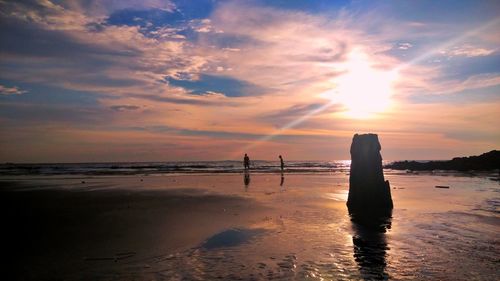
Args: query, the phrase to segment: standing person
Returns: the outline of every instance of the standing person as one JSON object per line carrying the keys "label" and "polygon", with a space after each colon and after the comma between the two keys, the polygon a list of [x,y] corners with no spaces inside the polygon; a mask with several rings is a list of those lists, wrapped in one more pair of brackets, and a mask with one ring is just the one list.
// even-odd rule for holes
{"label": "standing person", "polygon": [[284,161],[281,155],[279,155],[280,162],[281,168],[282,173],[284,170]]}
{"label": "standing person", "polygon": [[244,169],[247,170],[250,168],[250,161],[248,156],[245,152],[244,159]]}

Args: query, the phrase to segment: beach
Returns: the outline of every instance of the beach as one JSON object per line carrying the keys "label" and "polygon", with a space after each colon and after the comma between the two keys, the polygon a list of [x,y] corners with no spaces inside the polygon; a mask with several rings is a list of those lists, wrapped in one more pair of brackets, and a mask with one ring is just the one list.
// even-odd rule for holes
{"label": "beach", "polygon": [[63,281],[319,280],[403,280],[500,281],[500,1],[381,1],[353,0],[349,1],[103,0],[40,0],[0,1],[0,201],[3,281]]}
{"label": "beach", "polygon": [[[410,174],[395,172],[385,175],[391,183],[394,208],[391,218],[376,231],[368,229],[352,220],[345,205],[348,191],[348,176],[345,172],[288,174],[250,172],[248,183],[243,173],[217,174],[180,174],[116,176],[70,176],[6,177],[2,179],[1,199],[2,213],[6,214],[10,280],[309,280],[496,280],[500,273],[498,265],[500,253],[498,233],[500,222],[498,207],[500,200],[498,182],[483,176],[469,176],[461,174]],[[450,189],[437,189],[436,185],[447,185]]]}

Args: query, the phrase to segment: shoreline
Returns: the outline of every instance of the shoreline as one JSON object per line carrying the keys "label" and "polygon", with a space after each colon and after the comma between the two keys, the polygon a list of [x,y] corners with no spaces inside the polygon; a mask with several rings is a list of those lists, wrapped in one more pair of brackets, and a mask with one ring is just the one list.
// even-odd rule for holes
{"label": "shoreline", "polygon": [[[222,176],[229,176],[244,175],[246,172],[242,169],[241,171],[213,172],[176,172],[154,173],[137,173],[129,174],[125,173],[105,174],[39,174],[35,175],[31,174],[0,175],[0,182],[41,181],[74,180],[103,179],[113,179],[126,178],[133,179],[138,178],[144,180],[150,178],[157,178],[178,177],[189,176],[193,177],[200,176],[211,176],[215,177]],[[500,170],[493,170],[489,171],[477,170],[464,171],[452,170],[404,170],[385,168],[383,170],[385,175],[430,176],[450,176],[479,177],[488,178],[491,180],[498,181],[498,177]],[[250,170],[248,174],[258,176],[274,175],[277,176],[329,176],[344,175],[349,176],[349,169],[344,170],[324,171],[306,172],[308,171],[292,171],[286,170],[283,172],[278,170],[274,171],[268,171]]]}

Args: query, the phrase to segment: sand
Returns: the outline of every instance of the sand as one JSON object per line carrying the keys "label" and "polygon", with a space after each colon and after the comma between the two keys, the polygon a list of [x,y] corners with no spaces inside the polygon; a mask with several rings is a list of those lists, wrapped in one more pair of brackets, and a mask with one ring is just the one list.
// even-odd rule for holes
{"label": "sand", "polygon": [[[45,186],[43,190],[37,190],[35,181],[22,186],[14,182],[4,183],[0,195],[2,212],[5,216],[4,226],[9,244],[9,248],[12,273],[21,279],[30,279],[34,280],[60,278],[73,278],[78,279],[88,274],[90,279],[95,266],[102,272],[120,270],[121,263],[175,253],[201,244],[208,237],[225,229],[247,225],[257,220],[266,208],[252,199],[235,196],[210,193],[200,189],[186,188],[170,188],[162,190],[155,189],[127,188],[119,185],[121,181],[131,181],[136,179],[104,179],[105,184],[86,179],[86,184],[76,183],[72,180],[59,180],[41,184]],[[66,185],[75,185],[69,190]]]}
{"label": "sand", "polygon": [[[368,279],[425,280],[495,280],[499,273],[498,267],[499,247],[498,183],[479,177],[392,174],[387,176],[391,183],[395,207],[392,218],[383,225],[382,231],[367,229],[352,221],[345,206],[349,179],[343,172],[334,174],[286,175],[282,184],[280,174],[251,174],[250,184],[245,184],[244,174],[208,175],[185,175],[67,178],[46,177],[28,179],[21,177],[0,180],[1,212],[6,215],[3,226],[7,250],[9,280],[246,280],[309,280],[333,279],[363,280]],[[435,189],[435,185],[448,185],[451,189]]]}

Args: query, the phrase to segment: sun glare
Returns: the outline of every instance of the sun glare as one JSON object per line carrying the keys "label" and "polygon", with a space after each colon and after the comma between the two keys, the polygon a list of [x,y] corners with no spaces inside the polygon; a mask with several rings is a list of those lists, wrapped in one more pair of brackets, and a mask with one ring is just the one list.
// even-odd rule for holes
{"label": "sun glare", "polygon": [[371,117],[378,113],[382,113],[388,109],[391,103],[392,85],[398,74],[394,71],[384,71],[373,68],[371,63],[367,55],[358,51],[354,51],[349,55],[348,60],[340,68],[346,73],[333,79],[334,88],[328,96],[336,103],[343,105],[346,110],[343,114],[348,117],[362,119]]}

